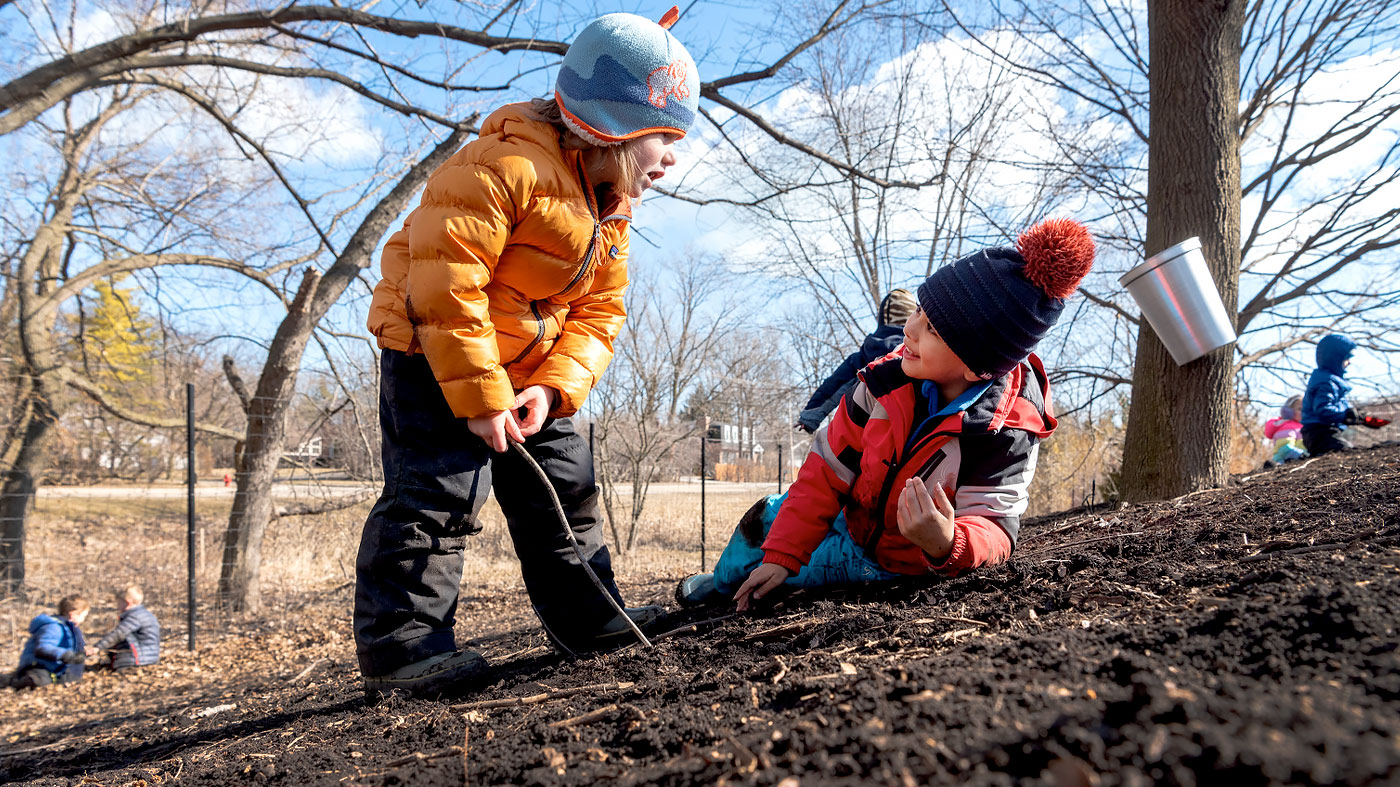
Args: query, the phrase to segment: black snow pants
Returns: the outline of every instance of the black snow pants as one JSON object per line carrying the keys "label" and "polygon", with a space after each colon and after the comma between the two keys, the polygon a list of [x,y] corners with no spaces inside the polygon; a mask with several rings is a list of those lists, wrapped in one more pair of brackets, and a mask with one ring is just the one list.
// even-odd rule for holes
{"label": "black snow pants", "polygon": [[[528,595],[544,625],[566,645],[597,633],[616,613],[592,583],[562,531],[547,490],[514,449],[496,455],[452,413],[424,355],[384,350],[381,356],[380,418],[385,486],[364,527],[357,560],[357,581],[353,626],[362,675],[377,676],[438,653],[456,650],[453,627],[463,570],[465,538],[481,530],[478,514],[491,488],[506,518]],[[602,530],[592,460],[586,440],[576,433],[569,418],[547,420],[540,432],[526,439],[525,447],[552,481],[582,552],[611,595],[621,604]]]}
{"label": "black snow pants", "polygon": [[1302,437],[1305,448],[1311,456],[1317,456],[1336,451],[1351,450],[1354,446],[1349,441],[1342,437],[1345,427],[1339,424],[1305,424],[1302,428]]}

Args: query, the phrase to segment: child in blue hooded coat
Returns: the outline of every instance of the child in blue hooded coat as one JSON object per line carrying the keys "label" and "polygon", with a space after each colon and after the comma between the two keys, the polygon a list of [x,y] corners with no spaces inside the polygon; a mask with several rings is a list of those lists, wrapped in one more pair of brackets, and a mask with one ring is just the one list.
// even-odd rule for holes
{"label": "child in blue hooded coat", "polygon": [[1352,386],[1344,377],[1357,344],[1343,334],[1330,334],[1319,341],[1316,350],[1317,367],[1312,373],[1303,399],[1301,416],[1303,445],[1311,456],[1353,448],[1352,443],[1341,436],[1349,425],[1359,424],[1372,428],[1378,428],[1387,424],[1388,420],[1360,415],[1349,403],[1348,396]]}
{"label": "child in blue hooded coat", "polygon": [[60,600],[58,615],[40,614],[33,619],[29,627],[30,636],[24,646],[18,667],[9,679],[9,685],[16,689],[75,682],[83,675],[85,642],[80,626],[90,612],[90,604],[81,595],[71,595]]}

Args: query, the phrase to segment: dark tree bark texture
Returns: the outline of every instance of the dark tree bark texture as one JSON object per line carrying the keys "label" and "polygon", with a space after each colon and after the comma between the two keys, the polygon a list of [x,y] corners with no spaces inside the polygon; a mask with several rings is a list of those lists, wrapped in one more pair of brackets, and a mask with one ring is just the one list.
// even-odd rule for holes
{"label": "dark tree bark texture", "polygon": [[[1241,39],[1246,7],[1244,0],[1151,0],[1149,4],[1151,109],[1146,254],[1152,254],[1196,235],[1229,315],[1237,313],[1240,259],[1240,169],[1238,128]],[[1224,484],[1227,476],[1231,434],[1232,344],[1179,368],[1145,320],[1139,332],[1129,418],[1126,432],[1120,493],[1125,500],[1162,499]]]}

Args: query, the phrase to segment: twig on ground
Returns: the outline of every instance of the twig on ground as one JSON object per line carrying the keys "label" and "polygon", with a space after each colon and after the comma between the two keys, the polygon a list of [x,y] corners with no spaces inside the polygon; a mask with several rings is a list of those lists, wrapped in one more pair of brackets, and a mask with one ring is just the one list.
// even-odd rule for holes
{"label": "twig on ground", "polygon": [[294,677],[289,680],[289,684],[295,685],[306,678],[318,667],[322,664],[333,660],[327,658],[321,658],[315,660]]}
{"label": "twig on ground", "polygon": [[981,627],[987,627],[990,625],[983,621],[955,616],[936,615],[931,617],[922,618],[911,621],[912,624],[919,625],[928,624],[942,621],[949,622],[957,622],[969,624]]}
{"label": "twig on ground", "polygon": [[772,684],[776,685],[778,683],[788,674],[788,668],[781,656],[775,656],[775,661],[779,668],[778,672],[773,677],[771,680]]}
{"label": "twig on ground", "polygon": [[1321,458],[1322,457],[1314,457],[1305,461],[1301,464],[1295,467],[1288,469],[1288,472],[1292,473],[1301,470]]}
{"label": "twig on ground", "polygon": [[749,641],[781,637],[786,635],[800,633],[816,625],[817,621],[806,619],[784,624],[747,635],[742,640]]}
{"label": "twig on ground", "polygon": [[1075,547],[1102,541],[1133,536],[1143,535],[1145,531],[1135,531],[1125,533],[1105,535],[1073,542],[1068,542],[1057,545],[1048,546],[1039,550],[1033,554],[1026,557],[1030,557],[1071,547]]}
{"label": "twig on ground", "polygon": [[1092,523],[1095,518],[1091,516],[1077,519],[1051,530],[1036,532],[1027,535],[1025,538],[1021,539],[1020,544],[1023,546],[1027,543]]}
{"label": "twig on ground", "polygon": [[469,723],[464,726],[464,733],[462,749],[463,783],[463,787],[469,786],[469,735],[470,727]]}
{"label": "twig on ground", "polygon": [[390,769],[401,767],[413,763],[429,761],[457,755],[463,753],[464,747],[453,745],[441,750],[427,754],[420,752],[415,752],[411,754],[386,763],[384,767]]}
{"label": "twig on ground", "polygon": [[[1374,536],[1376,531],[1371,530],[1340,542],[1332,542],[1266,552],[1262,552],[1240,558],[1238,562],[1247,563],[1263,561],[1276,556],[1297,554],[1346,548]],[[1382,539],[1369,543],[1382,544],[1396,540],[1394,539]]]}
{"label": "twig on ground", "polygon": [[590,723],[603,719],[620,708],[614,703],[574,717],[550,723],[548,726],[552,728],[561,728]]}
{"label": "twig on ground", "polygon": [[523,697],[515,697],[469,702],[452,705],[448,710],[457,711],[474,710],[536,704],[586,693],[628,689],[636,683],[623,681],[625,682],[604,683],[556,690]]}
{"label": "twig on ground", "polygon": [[549,648],[543,645],[532,645],[507,655],[494,660],[502,663],[510,661],[518,657],[522,657],[537,651],[547,651]]}
{"label": "twig on ground", "polygon": [[652,641],[657,641],[698,631],[700,627],[719,623],[737,616],[738,613],[732,613],[725,615],[700,621],[651,636]]}
{"label": "twig on ground", "polygon": [[955,640],[959,638],[971,634],[976,633],[980,630],[976,628],[965,628],[946,632],[936,635],[934,639],[945,640]]}

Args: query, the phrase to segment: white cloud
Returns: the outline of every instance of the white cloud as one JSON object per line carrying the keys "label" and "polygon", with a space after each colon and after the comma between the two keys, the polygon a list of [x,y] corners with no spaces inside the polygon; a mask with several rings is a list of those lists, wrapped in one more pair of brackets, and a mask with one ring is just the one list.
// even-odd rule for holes
{"label": "white cloud", "polygon": [[[841,151],[842,143],[829,116],[834,104],[867,172],[881,171],[889,180],[929,181],[945,171],[969,191],[964,199],[936,186],[887,193],[885,238],[913,257],[925,256],[934,216],[969,201],[1002,214],[1027,213],[1039,198],[1039,169],[1051,151],[1045,143],[1044,128],[1062,114],[1057,95],[1047,88],[1000,72],[961,38],[925,44],[873,67],[868,78],[839,92],[831,103],[802,84],[788,89],[766,102],[758,110],[784,132],[826,151]],[[844,184],[832,188],[791,194],[768,203],[801,226],[801,239],[786,238],[783,243],[800,243],[807,254],[839,266],[850,256],[847,230],[842,224]],[[685,183],[711,196],[742,200],[768,191],[707,124],[687,141],[701,152],[686,167]],[[737,209],[709,210],[714,226],[697,241],[701,247],[735,260],[768,260],[774,255],[774,234],[749,213]],[[812,173],[830,181],[836,172],[814,168],[810,159],[781,145],[739,118],[726,127],[748,161],[800,180]]]}

